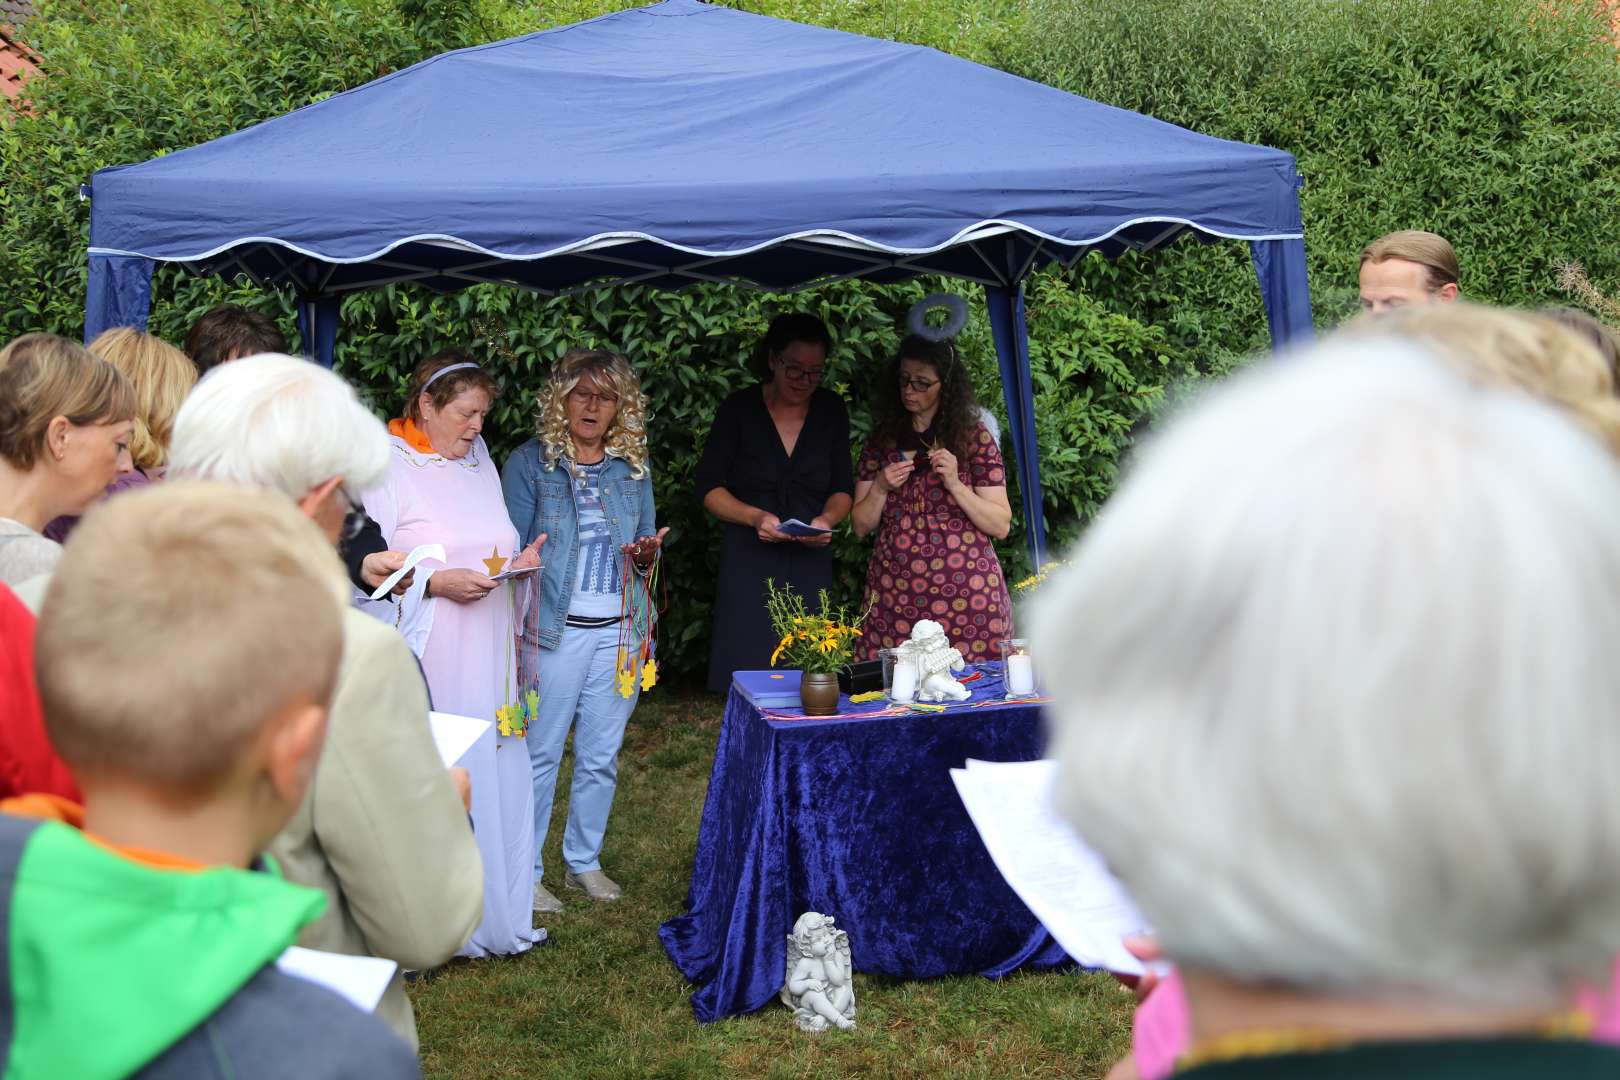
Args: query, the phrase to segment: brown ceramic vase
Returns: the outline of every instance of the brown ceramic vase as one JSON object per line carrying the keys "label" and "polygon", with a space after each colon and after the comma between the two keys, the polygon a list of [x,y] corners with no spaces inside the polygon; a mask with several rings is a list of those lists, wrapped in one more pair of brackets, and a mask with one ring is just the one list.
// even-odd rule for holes
{"label": "brown ceramic vase", "polygon": [[839,705],[840,690],[836,673],[815,673],[805,672],[802,676],[800,693],[802,705],[807,716],[823,716],[835,714]]}

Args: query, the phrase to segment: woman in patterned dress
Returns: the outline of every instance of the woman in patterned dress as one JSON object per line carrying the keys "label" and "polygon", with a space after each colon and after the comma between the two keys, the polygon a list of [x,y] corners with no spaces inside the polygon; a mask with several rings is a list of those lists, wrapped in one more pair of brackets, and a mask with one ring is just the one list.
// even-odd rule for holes
{"label": "woman in patterned dress", "polygon": [[969,662],[982,662],[996,657],[996,641],[1011,634],[1011,600],[992,540],[1007,537],[1012,519],[999,447],[982,422],[965,366],[952,343],[911,335],[902,342],[887,385],[876,404],[877,419],[859,459],[852,523],[858,537],[877,531],[876,546],[869,565],[867,591],[876,602],[861,639],[859,653],[867,660],[905,640],[918,619],[931,619],[943,625],[950,640]]}

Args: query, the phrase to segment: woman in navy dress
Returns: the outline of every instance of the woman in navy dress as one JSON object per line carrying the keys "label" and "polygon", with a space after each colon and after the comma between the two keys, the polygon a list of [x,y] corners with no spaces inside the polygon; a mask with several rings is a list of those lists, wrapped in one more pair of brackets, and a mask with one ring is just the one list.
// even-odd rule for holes
{"label": "woman in navy dress", "polygon": [[[795,588],[815,608],[818,590],[833,586],[832,531],[848,515],[854,496],[848,413],[842,398],[820,386],[830,348],[830,336],[821,320],[805,314],[785,314],[772,321],[762,348],[765,381],[729,395],[717,412],[696,471],[696,493],[707,510],[724,524],[716,594],[708,682],[711,691],[725,692],[735,671],[767,669],[775,639],[765,607],[766,579]],[[793,537],[782,531],[782,523],[795,519],[827,532],[807,537]]]}

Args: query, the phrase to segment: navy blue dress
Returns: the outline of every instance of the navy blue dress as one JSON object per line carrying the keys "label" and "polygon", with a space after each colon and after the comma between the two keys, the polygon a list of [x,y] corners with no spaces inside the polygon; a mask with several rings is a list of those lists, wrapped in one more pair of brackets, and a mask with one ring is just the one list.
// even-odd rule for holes
{"label": "navy blue dress", "polygon": [[[811,397],[809,411],[791,458],[786,452],[764,400],[762,385],[755,385],[731,394],[719,407],[695,473],[695,494],[700,501],[714,488],[723,487],[738,500],[776,515],[782,522],[794,518],[807,522],[822,513],[827,499],[839,491],[852,496],[854,486],[848,414],[843,400],[829,390],[818,388]],[[707,684],[710,691],[723,692],[729,687],[733,671],[766,669],[776,642],[765,607],[765,580],[770,577],[779,587],[790,583],[815,611],[818,590],[833,588],[832,547],[812,547],[797,543],[764,543],[752,527],[724,523],[713,619],[713,635]]]}

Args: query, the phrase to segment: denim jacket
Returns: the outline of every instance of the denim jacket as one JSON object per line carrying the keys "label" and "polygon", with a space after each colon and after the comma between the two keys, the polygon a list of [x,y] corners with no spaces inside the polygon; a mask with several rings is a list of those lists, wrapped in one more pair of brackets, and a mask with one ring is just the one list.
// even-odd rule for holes
{"label": "denim jacket", "polygon": [[[543,563],[538,615],[524,620],[524,639],[549,649],[559,646],[577,574],[579,544],[572,475],[565,463],[546,469],[538,441],[532,438],[513,453],[502,471],[503,496],[511,519],[526,547],[542,532],[548,535],[540,553]],[[602,476],[601,494],[608,527],[616,547],[656,533],[651,474],[634,479],[630,465],[621,459],[609,457]]]}

